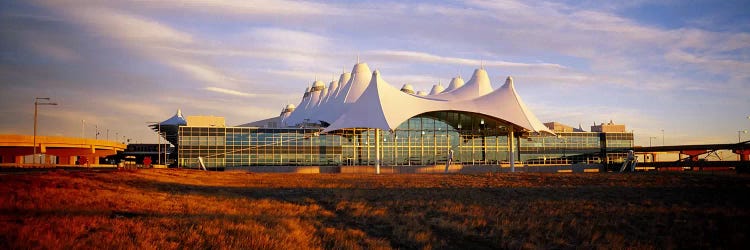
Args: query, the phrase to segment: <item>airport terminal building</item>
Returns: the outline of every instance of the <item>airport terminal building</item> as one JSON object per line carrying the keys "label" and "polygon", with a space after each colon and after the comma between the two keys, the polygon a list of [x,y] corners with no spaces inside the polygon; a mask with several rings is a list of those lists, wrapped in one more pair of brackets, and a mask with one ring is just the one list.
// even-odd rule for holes
{"label": "airport terminal building", "polygon": [[611,123],[592,126],[590,133],[557,123],[543,124],[526,106],[516,91],[510,76],[500,88],[492,89],[489,76],[483,68],[476,69],[467,83],[460,76],[453,78],[448,87],[435,85],[430,92],[416,91],[408,84],[399,89],[384,81],[379,71],[371,71],[366,63],[357,63],[350,73],[343,73],[337,81],[326,84],[316,80],[304,93],[299,105],[286,105],[279,116],[228,128],[221,117],[182,117],[181,112],[159,124],[150,125],[178,148],[176,164],[186,167],[197,167],[200,159],[207,168],[254,166],[361,166],[365,165],[406,166],[445,165],[450,158],[453,164],[470,165],[553,164],[622,162],[625,152],[633,147],[633,134],[626,132],[624,126]]}

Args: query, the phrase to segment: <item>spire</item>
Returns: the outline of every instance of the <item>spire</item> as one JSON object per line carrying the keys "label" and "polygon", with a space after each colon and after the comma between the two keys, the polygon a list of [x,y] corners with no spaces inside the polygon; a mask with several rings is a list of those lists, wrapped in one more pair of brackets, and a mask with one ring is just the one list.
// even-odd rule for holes
{"label": "spire", "polygon": [[358,52],[357,55],[357,59],[356,57],[357,63],[358,65],[360,62],[360,57]]}
{"label": "spire", "polygon": [[510,76],[509,75],[506,79],[506,84],[509,84],[509,86],[513,86],[514,85],[513,78]]}
{"label": "spire", "polygon": [[178,108],[176,115],[176,116],[181,117],[182,117],[182,114],[181,109]]}

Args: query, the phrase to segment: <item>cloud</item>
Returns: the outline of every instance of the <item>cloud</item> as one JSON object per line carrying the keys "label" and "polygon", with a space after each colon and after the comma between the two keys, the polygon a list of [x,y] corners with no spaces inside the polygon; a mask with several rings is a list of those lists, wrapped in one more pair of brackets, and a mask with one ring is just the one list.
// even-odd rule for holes
{"label": "cloud", "polygon": [[[238,124],[275,115],[287,100],[299,100],[303,90],[316,77],[327,80],[331,72],[338,74],[343,65],[348,72],[358,51],[396,87],[406,82],[426,90],[440,80],[445,86],[456,71],[479,67],[483,62],[486,67],[502,68],[504,74],[513,75],[525,98],[547,106],[533,109],[541,118],[563,114],[579,117],[571,120],[607,120],[612,117],[645,132],[655,126],[685,127],[685,135],[699,134],[709,120],[723,121],[748,106],[750,36],[745,29],[709,29],[689,25],[673,29],[646,24],[623,14],[622,8],[637,8],[650,2],[607,3],[591,2],[468,1],[460,2],[311,2],[307,1],[179,0],[151,1],[40,0],[31,2],[10,3],[0,14],[7,22],[1,25],[3,51],[0,55],[0,76],[10,85],[31,85],[59,97],[64,89],[73,89],[91,96],[108,96],[116,105],[101,99],[86,99],[96,107],[81,105],[79,112],[68,115],[87,117],[98,116],[138,120],[137,112],[170,116],[173,108],[183,106],[187,112],[239,117]],[[660,115],[686,107],[696,102],[721,102],[711,107],[717,114],[712,119],[692,118],[687,113]],[[659,125],[635,122],[642,118],[631,110],[646,110],[651,121],[671,120]],[[553,106],[562,107],[549,115],[544,109]],[[577,110],[587,106],[578,100],[587,99],[591,108]],[[733,128],[746,125],[732,122]],[[146,106],[128,104],[147,102]],[[687,128],[685,124],[703,124]]]}
{"label": "cloud", "polygon": [[183,56],[171,49],[166,48],[188,49],[192,46],[201,46],[200,42],[196,42],[191,34],[181,31],[163,23],[149,18],[132,14],[106,6],[94,4],[80,6],[73,4],[59,4],[54,3],[49,5],[91,30],[95,34],[100,35],[118,44],[124,48],[132,51],[145,58],[182,72],[188,77],[205,84],[228,86],[235,86],[240,80],[225,73],[216,66],[199,62],[198,58],[187,57]]}
{"label": "cloud", "polygon": [[323,65],[330,65],[332,57],[328,52],[333,50],[330,38],[310,32],[280,28],[254,28],[244,33],[237,37],[246,46],[243,46],[249,50],[255,51],[256,55],[262,55],[266,60],[283,63],[283,67],[301,69],[313,69],[318,68]]}
{"label": "cloud", "polygon": [[187,60],[172,59],[166,62],[166,63],[192,76],[193,78],[206,83],[219,84],[226,85],[229,81],[230,83],[237,80],[227,75],[212,67],[205,65],[200,64]]}
{"label": "cloud", "polygon": [[193,12],[204,13],[209,13],[215,15],[228,15],[242,18],[263,17],[290,17],[313,16],[329,15],[346,12],[327,4],[305,1],[297,1],[277,0],[273,1],[251,0],[224,0],[216,1],[194,0],[164,0],[153,2],[137,2],[132,4],[139,5],[143,8],[153,8],[174,10],[175,8]]}
{"label": "cloud", "polygon": [[545,63],[521,63],[492,60],[486,60],[488,61],[481,60],[442,56],[423,52],[396,50],[375,50],[366,52],[367,55],[372,57],[396,61],[407,60],[418,62],[449,64],[461,65],[480,66],[478,65],[505,67],[539,67],[555,69],[564,69],[565,67],[559,64]]}
{"label": "cloud", "polygon": [[78,60],[82,57],[73,50],[69,48],[43,40],[34,40],[27,43],[32,49],[42,56],[52,58],[59,61],[65,62],[69,62]]}
{"label": "cloud", "polygon": [[216,87],[205,87],[204,90],[225,94],[236,96],[245,97],[251,97],[256,96],[256,95],[239,91],[227,89]]}
{"label": "cloud", "polygon": [[157,21],[125,13],[105,7],[95,6],[68,6],[57,9],[67,12],[72,17],[88,26],[92,27],[96,32],[123,42],[131,43],[164,44],[184,44],[191,43],[193,40],[189,34],[178,31]]}

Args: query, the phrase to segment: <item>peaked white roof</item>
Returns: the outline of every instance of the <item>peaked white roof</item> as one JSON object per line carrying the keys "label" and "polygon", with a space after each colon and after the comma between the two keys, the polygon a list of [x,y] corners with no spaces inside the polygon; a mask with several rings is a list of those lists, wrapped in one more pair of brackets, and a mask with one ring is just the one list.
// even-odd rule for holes
{"label": "peaked white roof", "polygon": [[436,95],[442,93],[445,89],[442,85],[438,84],[437,85],[433,85],[433,86],[429,94],[430,95]]}
{"label": "peaked white roof", "polygon": [[339,86],[335,89],[333,97],[331,98],[337,98],[342,91],[346,86],[348,82],[351,77],[351,73],[347,72],[341,74],[337,84]]}
{"label": "peaked white roof", "polygon": [[329,90],[329,88],[323,88],[323,90],[321,91],[319,100],[315,106],[319,108],[324,101],[328,96]]}
{"label": "peaked white roof", "polygon": [[163,138],[164,138],[172,144],[177,146],[178,140],[178,127],[188,125],[180,109],[178,109],[175,115],[157,124],[153,124],[147,125],[151,128],[156,132],[159,132]]}
{"label": "peaked white roof", "polygon": [[366,63],[357,63],[353,68],[351,78],[342,91],[345,96],[343,103],[352,103],[357,101],[357,100],[364,91],[370,81],[371,77],[371,71]]}
{"label": "peaked white roof", "polygon": [[[444,94],[439,95],[434,98],[437,98],[447,100],[459,100],[470,99],[489,94],[492,90],[489,77],[486,71],[482,68],[475,70],[470,81],[458,88]],[[455,77],[457,85],[463,82],[458,80]]]}
{"label": "peaked white roof", "polygon": [[415,92],[413,86],[409,84],[404,84],[400,90],[401,91],[410,94],[414,94]]}
{"label": "peaked white roof", "polygon": [[351,75],[347,72],[340,76],[337,88],[333,81],[328,89],[320,89],[321,83],[314,82],[312,89],[305,93],[301,102],[293,112],[284,114],[280,117],[286,126],[297,126],[303,123],[319,123],[327,126],[324,132],[348,128],[376,128],[386,130],[393,130],[410,118],[424,113],[436,111],[454,111],[478,113],[496,118],[528,131],[553,133],[527,108],[514,88],[513,79],[508,77],[504,85],[496,90],[492,89],[488,73],[481,68],[474,71],[471,80],[465,84],[460,77],[453,78],[449,87],[441,92],[442,86],[438,85],[433,87],[431,95],[423,96],[405,93],[383,80],[379,71],[370,72],[366,63],[358,63],[353,67]]}
{"label": "peaked white roof", "polygon": [[354,128],[361,127],[388,130],[394,130],[401,124],[410,118],[427,112],[447,110],[479,113],[497,118],[529,131],[553,133],[537,119],[535,115],[529,111],[518,95],[513,85],[513,80],[509,76],[504,86],[498,89],[475,99],[443,100],[433,99],[406,94],[395,88],[382,79],[379,72],[375,71],[367,88],[357,101],[351,104],[350,108],[324,130],[326,132],[347,128]]}
{"label": "peaked white roof", "polygon": [[168,119],[158,124],[162,126],[169,125],[186,125],[187,123],[185,119],[182,114],[181,109],[178,109],[175,115]]}
{"label": "peaked white roof", "polygon": [[321,104],[326,104],[331,98],[331,96],[333,96],[335,92],[338,87],[338,81],[332,81],[329,83],[329,87],[327,88],[325,97],[322,100]]}
{"label": "peaked white roof", "polygon": [[457,89],[461,87],[465,84],[464,80],[462,79],[460,75],[459,76],[452,78],[452,79],[447,89],[446,89],[442,92],[447,93]]}

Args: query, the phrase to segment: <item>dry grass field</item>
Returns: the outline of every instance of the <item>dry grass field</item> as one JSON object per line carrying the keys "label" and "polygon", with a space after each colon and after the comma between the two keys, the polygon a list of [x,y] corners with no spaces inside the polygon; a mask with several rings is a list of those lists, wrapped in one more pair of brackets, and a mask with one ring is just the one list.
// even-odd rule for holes
{"label": "dry grass field", "polygon": [[103,172],[83,171],[16,174],[0,174],[0,249],[87,249],[91,248],[156,249],[193,248],[290,249],[460,249],[639,248],[743,248],[747,246],[750,226],[750,177],[745,175],[685,173],[587,174],[525,174],[446,175],[430,174],[372,175],[323,174],[258,174],[239,172],[207,172],[167,169]]}

